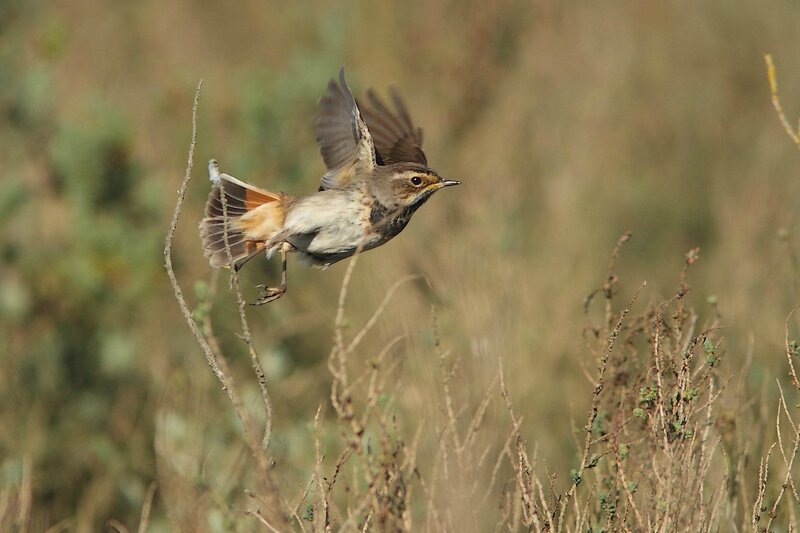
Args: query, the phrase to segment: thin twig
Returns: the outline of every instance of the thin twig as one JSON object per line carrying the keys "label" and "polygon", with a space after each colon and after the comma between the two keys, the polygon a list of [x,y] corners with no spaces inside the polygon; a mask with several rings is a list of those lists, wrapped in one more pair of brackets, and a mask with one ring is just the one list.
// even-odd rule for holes
{"label": "thin twig", "polygon": [[[203,83],[202,79],[198,84],[195,94],[192,110],[192,132],[184,178],[178,191],[178,197],[165,241],[164,255],[167,274],[175,296],[181,311],[189,327],[201,348],[208,364],[226,392],[237,416],[242,424],[248,443],[253,440],[252,429],[249,419],[234,386],[232,376],[222,370],[214,352],[194,319],[175,275],[172,259],[172,247],[176,228],[190,180],[193,166],[197,135],[197,112],[200,93]],[[260,455],[256,447],[253,452],[256,457]]]}
{"label": "thin twig", "polygon": [[259,510],[251,511],[253,510],[248,510],[244,512],[248,516],[255,518],[271,532],[274,533],[280,533],[280,531],[270,524],[267,520],[261,513]]}
{"label": "thin twig", "polygon": [[794,130],[786,117],[781,105],[778,93],[778,87],[775,66],[771,54],[766,54],[765,59],[767,70],[767,74],[770,86],[772,103],[785,130],[794,143],[800,148],[800,134]]}
{"label": "thin twig", "polygon": [[[245,312],[246,304],[242,295],[239,280],[239,276],[236,268],[231,268],[231,282],[234,289],[242,331],[242,338],[247,345],[252,367],[257,379],[260,389],[265,411],[265,427],[262,439],[262,450],[267,450],[270,441],[272,429],[272,405],[269,394],[265,374],[256,351]],[[233,265],[234,263],[230,246],[228,231],[227,199],[224,190],[225,180],[219,180],[220,196],[223,214],[223,238],[228,259],[228,264]]]}
{"label": "thin twig", "polygon": [[32,494],[32,484],[31,480],[32,476],[32,457],[27,453],[22,460],[22,480],[19,491],[18,512],[16,520],[16,525],[20,531],[27,531],[29,526],[31,512],[33,499]]}
{"label": "thin twig", "polygon": [[154,480],[149,486],[147,491],[142,509],[138,530],[138,533],[145,533],[149,522],[150,513],[154,497],[157,488],[157,484]]}
{"label": "thin twig", "polygon": [[[346,349],[349,354],[355,350],[366,335],[376,323],[387,307],[393,295],[399,287],[408,282],[418,279],[419,275],[408,275],[396,281],[387,291],[381,303],[362,329],[356,334],[351,342]],[[351,263],[355,263],[355,259]]]}
{"label": "thin twig", "polygon": [[[577,481],[581,479],[586,468],[592,441],[592,428],[599,413],[600,395],[604,387],[605,374],[609,358],[612,352],[625,320],[630,312],[642,289],[647,285],[644,281],[637,290],[627,305],[620,314],[615,325],[606,339],[606,347],[599,359],[597,373],[597,380],[593,391],[591,408],[587,417],[587,422],[584,428],[585,434],[584,447],[580,464],[575,477]],[[575,496],[579,483],[573,483],[561,503],[556,531],[562,531],[564,526],[564,516],[570,500]],[[625,242],[620,238],[620,244]]]}
{"label": "thin twig", "polygon": [[314,418],[315,463],[315,476],[317,488],[317,497],[319,506],[315,506],[314,518],[315,526],[319,524],[320,514],[321,511],[322,526],[323,530],[327,532],[331,531],[329,504],[328,494],[325,487],[323,473],[322,474],[323,466],[323,457],[321,449],[320,434],[320,421],[322,410],[322,405],[320,404]]}
{"label": "thin twig", "polygon": [[752,525],[754,531],[758,531],[758,523],[761,517],[761,513],[767,509],[763,505],[767,486],[768,476],[768,464],[772,451],[777,443],[773,443],[768,450],[766,454],[761,460],[759,467],[758,478],[758,491],[756,499],[753,506]]}
{"label": "thin twig", "polygon": [[790,322],[794,314],[800,306],[795,306],[787,316],[785,324],[785,349],[787,360],[789,366],[792,383],[796,389],[800,390],[800,384],[794,366],[792,358],[794,351],[790,342]]}
{"label": "thin twig", "polygon": [[[795,431],[794,434],[793,448],[786,466],[786,473],[777,495],[768,516],[769,516],[765,530],[770,531],[771,525],[773,520],[776,516],[778,507],[788,487],[790,486],[792,469],[794,462],[800,448],[800,434]],[[783,454],[782,443],[781,445],[781,451],[785,461],[786,456]],[[777,429],[780,439],[780,428],[778,424]],[[779,404],[778,415],[778,420],[780,417],[780,406]],[[766,471],[764,478],[766,482]],[[783,401],[781,397],[781,402]]]}

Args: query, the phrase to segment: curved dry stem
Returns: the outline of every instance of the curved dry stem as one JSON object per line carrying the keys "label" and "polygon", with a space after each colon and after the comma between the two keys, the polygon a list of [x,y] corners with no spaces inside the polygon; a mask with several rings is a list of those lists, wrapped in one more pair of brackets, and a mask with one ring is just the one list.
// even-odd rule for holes
{"label": "curved dry stem", "polygon": [[245,409],[234,385],[232,375],[226,370],[228,366],[221,362],[223,357],[213,350],[208,340],[201,331],[190,310],[188,304],[175,274],[172,258],[172,248],[177,225],[191,177],[197,140],[197,114],[200,92],[203,84],[202,79],[198,84],[194,98],[192,110],[192,132],[184,177],[178,192],[178,196],[165,241],[164,254],[166,271],[176,299],[186,322],[201,348],[208,364],[215,376],[221,383],[243,428],[246,442],[262,474],[266,474],[266,461],[260,449],[253,428],[253,424]]}
{"label": "curved dry stem", "polygon": [[789,334],[791,320],[797,310],[800,306],[795,306],[788,315],[785,322],[785,350],[793,386],[800,391],[800,384],[794,366],[792,358],[793,352],[795,351],[791,345],[790,340],[790,332]]}
{"label": "curved dry stem", "polygon": [[[241,292],[238,273],[236,268],[231,268],[231,283],[234,289],[242,331],[242,338],[247,345],[252,367],[258,381],[266,416],[264,433],[261,441],[262,450],[267,450],[270,441],[272,429],[272,405],[267,386],[266,377],[256,351],[245,312],[246,305]],[[220,196],[223,214],[223,238],[229,265],[234,263],[230,246],[227,220],[228,216],[227,209],[227,199],[224,193],[224,186],[225,180],[219,180]]]}
{"label": "curved dry stem", "polygon": [[150,514],[154,497],[157,488],[157,484],[154,480],[148,488],[145,498],[141,513],[140,521],[138,529],[138,533],[145,533],[148,527]]}
{"label": "curved dry stem", "polygon": [[788,120],[781,105],[778,93],[778,87],[775,66],[771,54],[766,54],[765,59],[768,79],[770,86],[771,96],[772,102],[780,121],[786,132],[798,148],[800,148],[800,132],[794,130]]}

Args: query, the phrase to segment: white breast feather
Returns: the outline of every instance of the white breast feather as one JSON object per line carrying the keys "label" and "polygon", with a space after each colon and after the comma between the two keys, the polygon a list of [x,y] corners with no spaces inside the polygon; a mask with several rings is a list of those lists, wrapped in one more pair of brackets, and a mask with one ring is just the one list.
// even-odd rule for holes
{"label": "white breast feather", "polygon": [[300,199],[290,210],[285,221],[283,231],[284,235],[296,235],[316,233],[315,237],[309,242],[307,252],[324,254],[338,252],[356,247],[365,234],[361,222],[364,206],[358,201],[353,201],[353,191],[345,190],[330,190]]}

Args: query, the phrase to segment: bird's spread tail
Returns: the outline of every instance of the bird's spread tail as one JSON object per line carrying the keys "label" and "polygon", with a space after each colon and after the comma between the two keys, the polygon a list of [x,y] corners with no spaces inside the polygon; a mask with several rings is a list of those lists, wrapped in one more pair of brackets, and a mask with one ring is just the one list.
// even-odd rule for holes
{"label": "bird's spread tail", "polygon": [[[245,183],[229,175],[220,173],[216,161],[212,160],[209,164],[209,173],[213,186],[206,205],[205,217],[200,224],[200,231],[205,255],[209,260],[212,267],[233,267],[238,270],[245,262],[266,249],[266,241],[282,227],[285,209],[285,195],[264,190]],[[225,209],[222,202],[223,193],[225,201]]]}

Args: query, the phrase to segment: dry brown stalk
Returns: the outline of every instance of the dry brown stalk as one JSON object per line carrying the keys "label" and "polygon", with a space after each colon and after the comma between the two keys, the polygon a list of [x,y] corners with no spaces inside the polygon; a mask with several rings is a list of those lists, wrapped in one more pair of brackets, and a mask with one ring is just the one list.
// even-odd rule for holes
{"label": "dry brown stalk", "polygon": [[[600,396],[605,383],[605,375],[609,358],[614,348],[616,340],[622,330],[622,326],[632,307],[639,295],[641,290],[647,285],[645,281],[637,290],[627,306],[622,310],[616,323],[606,339],[606,348],[600,358],[597,371],[597,380],[593,391],[591,408],[584,429],[586,433],[580,466],[577,471],[576,479],[581,479],[588,463],[590,450],[592,442],[592,428],[597,417],[600,403]],[[569,489],[560,505],[558,521],[555,531],[562,531],[565,523],[564,518],[566,511],[571,499],[575,496],[579,482],[575,482]],[[630,234],[626,234],[619,242],[612,257],[611,267],[616,257],[617,251],[620,245],[628,240]],[[611,291],[606,292],[610,300]],[[607,316],[612,312],[608,307]]]}
{"label": "dry brown stalk", "polygon": [[[243,333],[243,339],[248,346],[252,365],[261,390],[266,420],[264,434],[260,443],[256,436],[255,423],[252,416],[245,410],[234,384],[233,378],[226,361],[214,337],[210,321],[204,324],[205,332],[202,331],[194,319],[175,275],[172,259],[172,248],[177,225],[190,181],[194,162],[194,154],[197,141],[197,113],[202,83],[201,79],[195,93],[192,110],[192,132],[184,177],[178,192],[178,196],[165,241],[164,255],[166,271],[176,299],[187,324],[198,342],[212,371],[222,385],[237,416],[243,427],[245,440],[257,468],[257,478],[270,511],[272,521],[280,520],[280,528],[287,524],[286,517],[280,510],[280,504],[271,485],[268,462],[265,452],[271,435],[272,413],[265,377],[253,345],[252,339],[244,311],[244,302],[235,272],[232,273],[231,281],[235,291]],[[227,225],[223,235],[230,258],[230,247],[227,238]],[[223,217],[227,217],[227,209],[223,193]],[[215,276],[211,281],[216,285]]]}
{"label": "dry brown stalk", "polygon": [[772,102],[778,116],[787,134],[800,149],[800,125],[797,131],[793,128],[786,117],[779,99],[777,78],[775,66],[771,54],[767,54],[764,56],[767,68],[767,75],[770,86],[771,96]]}
{"label": "dry brown stalk", "polygon": [[199,328],[193,317],[176,277],[172,261],[172,247],[177,224],[191,177],[197,136],[197,111],[202,83],[202,79],[198,84],[192,109],[192,131],[187,163],[184,177],[178,192],[178,197],[165,241],[164,255],[166,271],[181,311],[189,327],[201,348],[212,371],[222,385],[247,435],[252,431],[250,423],[234,385],[231,375],[223,371],[218,361],[219,357],[212,349],[208,341]]}
{"label": "dry brown stalk", "polygon": [[149,519],[153,501],[157,487],[157,484],[154,480],[149,486],[146,493],[144,502],[141,513],[138,530],[138,533],[146,533],[149,522]]}
{"label": "dry brown stalk", "polygon": [[[234,268],[230,268],[231,283],[234,289],[242,331],[242,338],[247,345],[252,367],[259,385],[266,416],[264,433],[261,444],[263,450],[267,450],[271,436],[272,428],[272,406],[264,372],[255,348],[245,312],[246,305],[241,291],[238,271]],[[223,237],[229,265],[234,263],[229,240],[227,218],[227,198],[224,192],[224,186],[225,180],[219,180],[220,196],[223,214]],[[263,454],[259,454],[259,461],[264,461]]]}

